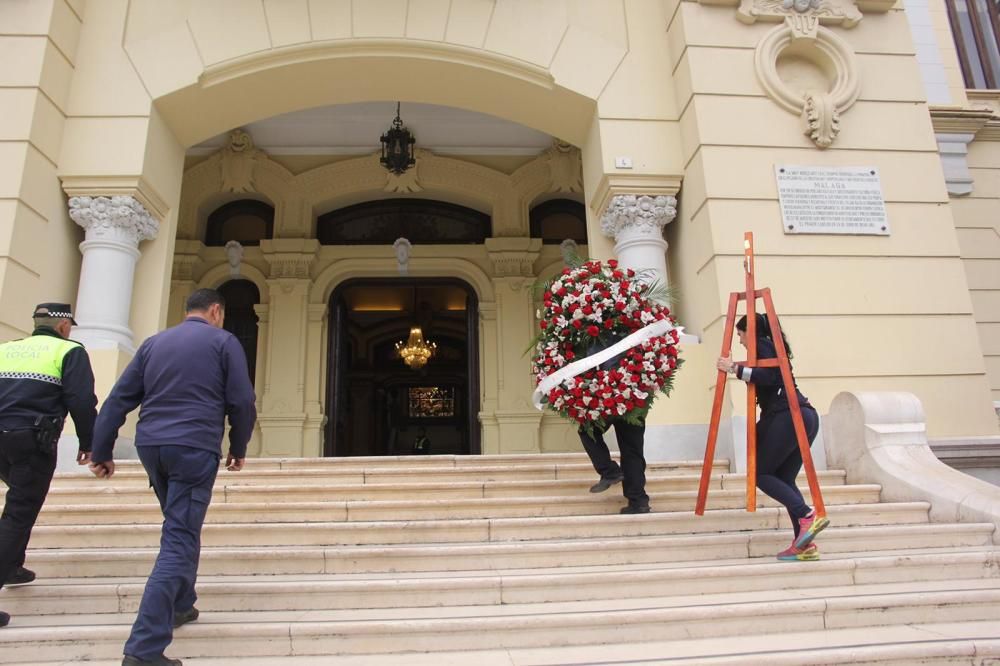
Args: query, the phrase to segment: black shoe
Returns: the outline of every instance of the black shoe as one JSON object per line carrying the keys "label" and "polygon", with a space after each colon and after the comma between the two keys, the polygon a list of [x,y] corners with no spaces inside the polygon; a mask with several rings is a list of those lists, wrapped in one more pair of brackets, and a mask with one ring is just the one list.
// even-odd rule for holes
{"label": "black shoe", "polygon": [[150,660],[144,660],[131,655],[124,655],[122,662],[122,666],[182,666],[182,661],[178,659],[171,659],[162,654]]}
{"label": "black shoe", "polygon": [[199,616],[199,610],[195,607],[193,607],[186,611],[179,611],[174,613],[173,626],[177,628],[187,623],[197,620]]}
{"label": "black shoe", "polygon": [[11,617],[7,612],[0,611],[0,627],[4,627],[8,625]]}
{"label": "black shoe", "polygon": [[17,568],[8,578],[5,583],[5,586],[12,586],[21,585],[33,582],[36,577],[36,573],[23,567]]}
{"label": "black shoe", "polygon": [[643,505],[637,506],[629,504],[620,510],[620,514],[645,514],[650,513],[650,505]]}
{"label": "black shoe", "polygon": [[623,481],[623,475],[619,475],[611,478],[601,478],[597,483],[590,487],[590,493],[597,493],[604,492],[612,486]]}

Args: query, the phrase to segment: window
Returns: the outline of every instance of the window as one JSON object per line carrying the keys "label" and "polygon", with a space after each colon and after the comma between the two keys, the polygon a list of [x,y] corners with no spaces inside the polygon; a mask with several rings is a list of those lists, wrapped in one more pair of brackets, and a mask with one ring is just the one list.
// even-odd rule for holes
{"label": "window", "polygon": [[415,244],[480,244],[491,235],[491,217],[475,210],[444,202],[413,199],[391,199],[364,203],[333,211],[320,216],[317,221],[317,237],[321,244],[369,245],[390,244],[403,236]]}
{"label": "window", "polygon": [[564,199],[555,199],[540,204],[532,209],[530,213],[530,221],[531,237],[542,239],[544,244],[558,244],[567,239],[572,239],[582,246],[587,243],[586,215],[584,205],[575,201]]}
{"label": "window", "polygon": [[254,200],[240,200],[223,205],[209,215],[206,228],[205,246],[224,246],[228,241],[235,240],[246,246],[258,246],[261,240],[273,238],[274,209],[269,204]]}
{"label": "window", "polygon": [[982,89],[1000,89],[1000,14],[995,0],[945,0],[954,38],[967,88]]}

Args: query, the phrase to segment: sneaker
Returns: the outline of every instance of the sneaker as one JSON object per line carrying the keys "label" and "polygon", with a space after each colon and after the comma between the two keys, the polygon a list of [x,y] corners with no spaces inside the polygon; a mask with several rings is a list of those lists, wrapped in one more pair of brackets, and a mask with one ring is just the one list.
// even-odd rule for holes
{"label": "sneaker", "polygon": [[6,581],[4,586],[14,586],[21,585],[33,582],[36,577],[36,573],[23,567],[18,567],[14,572],[12,572]]}
{"label": "sneaker", "polygon": [[192,622],[198,619],[200,613],[196,607],[192,607],[186,611],[178,611],[174,613],[173,626],[177,628],[187,623]]}
{"label": "sneaker", "polygon": [[122,666],[182,666],[182,661],[178,659],[171,659],[162,654],[149,660],[139,658],[131,655],[124,655],[122,662]]}
{"label": "sneaker", "polygon": [[608,490],[611,486],[622,482],[623,478],[623,474],[619,474],[618,476],[610,478],[601,478],[597,483],[590,487],[590,493],[599,493]]}
{"label": "sneaker", "polygon": [[777,554],[777,559],[781,561],[815,561],[820,559],[819,548],[814,543],[803,549],[797,548],[793,545]]}
{"label": "sneaker", "polygon": [[799,520],[800,532],[793,544],[798,549],[803,550],[808,546],[819,533],[829,525],[829,519],[825,517],[817,517],[814,510],[810,515],[805,518]]}
{"label": "sneaker", "polygon": [[11,616],[6,612],[0,611],[0,627],[4,627],[8,625],[10,621]]}
{"label": "sneaker", "polygon": [[650,513],[650,505],[640,505],[638,506],[629,504],[620,510],[620,514],[645,514]]}

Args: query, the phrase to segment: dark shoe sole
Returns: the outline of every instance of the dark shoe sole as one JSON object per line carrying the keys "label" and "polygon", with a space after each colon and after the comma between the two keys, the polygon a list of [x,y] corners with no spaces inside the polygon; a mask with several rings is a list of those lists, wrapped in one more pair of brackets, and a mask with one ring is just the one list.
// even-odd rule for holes
{"label": "dark shoe sole", "polygon": [[173,628],[177,628],[183,625],[197,620],[200,614],[197,608],[193,607],[188,611],[174,613]]}
{"label": "dark shoe sole", "polygon": [[0,627],[4,627],[8,625],[10,621],[11,617],[10,615],[4,612],[0,612]]}
{"label": "dark shoe sole", "polygon": [[589,488],[591,493],[598,493],[606,491],[611,487],[623,481],[623,476],[610,479],[602,479]]}
{"label": "dark shoe sole", "polygon": [[648,514],[651,510],[649,506],[637,507],[630,506],[626,506],[620,510],[620,514]]}
{"label": "dark shoe sole", "polygon": [[33,582],[36,578],[36,574],[33,572],[22,567],[15,572],[4,584],[5,587],[10,587],[24,585]]}
{"label": "dark shoe sole", "polygon": [[130,655],[124,655],[122,662],[122,666],[182,666],[182,661],[178,659],[172,659],[162,656],[152,660],[143,660]]}

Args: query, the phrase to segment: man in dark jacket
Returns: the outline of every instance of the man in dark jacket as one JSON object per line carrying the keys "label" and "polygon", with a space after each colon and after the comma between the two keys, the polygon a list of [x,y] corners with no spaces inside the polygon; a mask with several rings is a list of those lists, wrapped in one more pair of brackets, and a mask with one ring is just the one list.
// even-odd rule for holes
{"label": "man in dark jacket", "polygon": [[124,649],[123,666],[140,664],[179,665],[181,660],[168,659],[163,652],[172,639],[173,629],[197,618],[195,586],[200,550],[200,535],[218,470],[226,416],[230,424],[227,470],[240,471],[256,418],[255,401],[244,352],[234,335],[222,329],[226,301],[216,290],[198,289],[186,300],[187,320],[144,341],[103,405],[95,429],[91,471],[100,478],[110,478],[115,470],[112,454],[114,442],[127,414],[141,404],[135,442],[139,457],[147,473],[164,515],[160,552],[149,578],[132,631]]}
{"label": "man in dark jacket", "polygon": [[[67,339],[74,322],[69,304],[44,303],[37,306],[33,315],[35,327],[32,336],[0,345],[0,477],[8,487],[5,506],[0,522],[0,586],[32,582],[36,575],[23,567],[26,549],[32,529],[46,497],[56,466],[57,445],[67,412],[73,416],[79,442],[78,465],[89,462],[97,399],[94,392],[94,378],[89,358],[81,343]],[[11,617],[0,610],[0,626],[6,626]]]}

